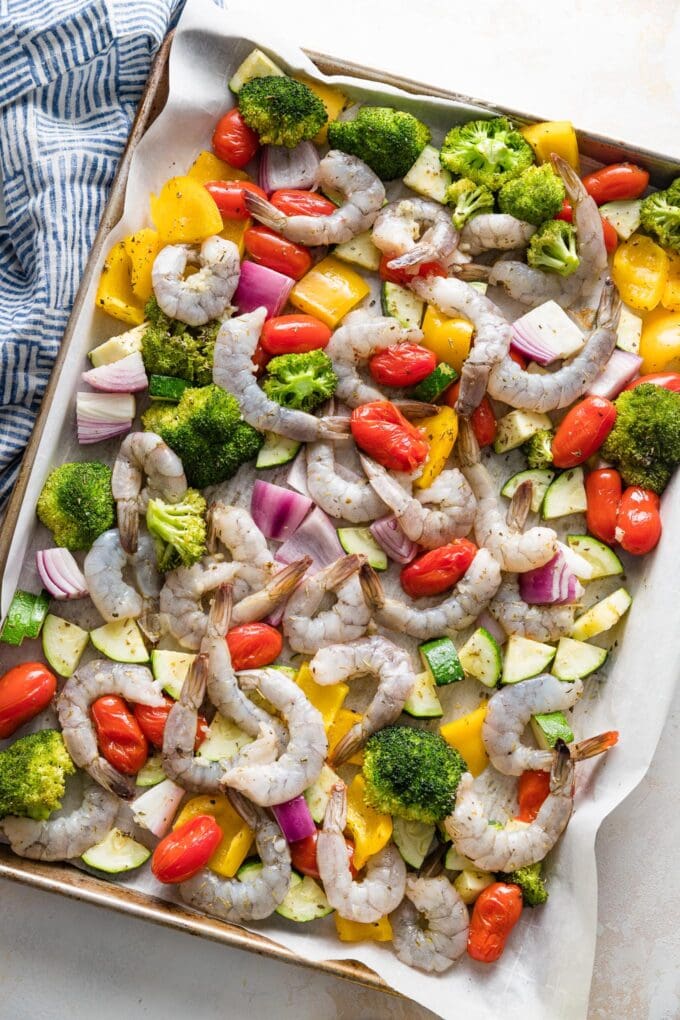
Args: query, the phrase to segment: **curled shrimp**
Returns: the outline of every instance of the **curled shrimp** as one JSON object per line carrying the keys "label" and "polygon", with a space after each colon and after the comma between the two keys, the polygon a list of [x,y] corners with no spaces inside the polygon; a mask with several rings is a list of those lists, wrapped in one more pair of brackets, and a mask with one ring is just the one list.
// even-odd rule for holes
{"label": "curled shrimp", "polygon": [[82,778],[83,783],[82,798],[79,806],[74,811],[60,812],[60,816],[38,821],[29,818],[8,816],[0,820],[0,829],[3,829],[13,851],[19,856],[36,860],[50,861],[67,860],[79,857],[106,836],[114,824],[120,805],[119,797],[97,785],[86,776]]}
{"label": "curled shrimp", "polygon": [[[246,691],[258,691],[281,713],[288,731],[288,740],[285,750],[275,761],[266,762],[252,757],[260,749],[249,744],[231,761],[222,778],[222,786],[236,789],[261,806],[277,805],[298,796],[318,778],[329,747],[321,714],[309,701],[299,686],[282,671],[270,667],[238,674],[239,685]],[[269,748],[276,743],[271,734],[264,733],[256,744]]]}
{"label": "curled shrimp", "polygon": [[580,352],[555,372],[542,374],[525,371],[509,357],[505,357],[492,371],[489,379],[488,390],[493,398],[520,409],[544,412],[566,407],[584,394],[598,376],[610,358],[616,343],[616,331],[621,305],[618,293],[612,281],[607,279],[602,290],[594,328]]}
{"label": "curled shrimp", "polygon": [[233,560],[239,564],[238,577],[243,579],[252,591],[262,588],[273,575],[275,568],[274,558],[269,548],[266,538],[257,526],[248,511],[236,506],[215,502],[210,507],[206,518],[207,528],[207,543],[209,551],[214,554],[223,546],[228,550]]}
{"label": "curled shrimp", "polygon": [[461,420],[458,444],[458,456],[462,471],[470,485],[478,503],[473,528],[477,543],[490,551],[505,571],[520,573],[542,566],[555,556],[557,549],[557,536],[553,529],[542,527],[532,528],[523,533],[521,529],[530,506],[532,492],[530,485],[517,491],[507,517],[499,503],[494,482],[488,470],[481,460],[480,449],[471,426],[467,421]]}
{"label": "curled shrimp", "polygon": [[371,735],[396,720],[400,714],[416,683],[416,677],[409,654],[402,648],[382,636],[372,636],[347,644],[331,645],[319,650],[309,664],[316,683],[323,685],[328,685],[360,676],[370,675],[378,678],[377,692],[359,722],[354,725],[335,747],[330,763],[336,767],[342,764],[364,745]]}
{"label": "curled shrimp", "polygon": [[500,584],[501,576],[500,567],[491,553],[484,549],[480,549],[463,577],[449,595],[437,605],[425,608],[385,596],[380,578],[367,563],[360,570],[360,580],[365,600],[377,623],[390,629],[409,635],[422,641],[470,626],[492,599]]}
{"label": "curled shrimp", "polygon": [[253,311],[223,323],[218,333],[214,352],[213,379],[215,383],[237,399],[244,419],[255,428],[304,442],[325,438],[338,440],[347,437],[349,430],[349,420],[341,418],[317,418],[312,414],[295,409],[284,407],[269,398],[258,384],[253,358],[267,313],[266,307],[259,307]]}
{"label": "curled shrimp", "polygon": [[[342,556],[333,564],[305,578],[287,602],[283,619],[284,633],[293,650],[313,655],[319,648],[359,638],[364,634],[370,620],[370,614],[364,602],[361,588],[355,576],[363,561],[362,555]],[[325,597],[330,591],[336,594],[336,602],[332,608],[318,612]]]}
{"label": "curled shrimp", "polygon": [[406,879],[405,898],[390,917],[393,936],[392,943],[396,955],[403,963],[427,972],[442,973],[464,954],[467,947],[469,924],[468,909],[455,888],[445,876],[423,877],[409,874]]}
{"label": "curled shrimp", "polygon": [[304,452],[306,461],[306,479],[308,492],[314,503],[330,516],[356,523],[374,520],[388,512],[387,507],[365,477],[358,476],[336,463],[334,444],[324,441],[319,441],[308,446]]}
{"label": "curled shrimp", "polygon": [[388,269],[403,269],[416,266],[424,262],[436,261],[445,262],[458,245],[458,233],[452,223],[449,211],[439,203],[421,198],[407,198],[385,205],[378,214],[372,227],[372,240],[376,247],[389,258]]}
{"label": "curled shrimp", "polygon": [[[109,622],[125,619],[148,618],[156,609],[162,581],[157,568],[155,546],[150,534],[139,535],[136,552],[130,555],[123,550],[118,529],[110,529],[98,537],[85,557],[83,568],[90,598],[103,619]],[[137,587],[133,587],[123,577],[124,570],[130,566]]]}
{"label": "curled shrimp", "polygon": [[491,250],[512,250],[525,248],[537,227],[508,214],[488,213],[475,216],[466,222],[461,232],[460,248],[472,256]]}
{"label": "curled shrimp", "polygon": [[327,899],[342,918],[362,923],[371,923],[396,909],[404,896],[406,881],[406,867],[394,844],[390,843],[367,861],[365,875],[360,882],[353,879],[343,833],[346,826],[347,816],[347,791],[344,783],[332,787],[322,828],[317,838],[317,866]]}
{"label": "curled shrimp", "polygon": [[[159,307],[169,317],[186,323],[191,326],[200,326],[213,319],[220,318],[230,307],[230,302],[238,283],[240,272],[240,256],[235,243],[215,235],[202,242],[200,249],[186,244],[169,245],[161,249],[154,261],[152,272],[152,285]],[[200,267],[194,274],[184,278],[187,264],[196,265]]]}
{"label": "curled shrimp", "polygon": [[57,711],[66,747],[74,763],[85,770],[99,785],[123,798],[129,799],[134,791],[134,779],[121,773],[99,753],[97,738],[90,712],[92,703],[102,696],[115,694],[128,701],[156,707],[164,705],[164,700],[158,682],[153,680],[150,670],[143,666],[116,663],[106,660],[93,660],[77,669],[66,682],[57,701]]}
{"label": "curled shrimp", "polygon": [[333,334],[325,350],[332,363],[338,381],[334,397],[353,408],[368,402],[385,399],[382,391],[362,379],[358,370],[360,366],[365,366],[372,355],[396,344],[421,340],[423,335],[421,329],[402,326],[395,318],[387,316],[369,318],[364,311],[358,310],[347,317],[343,323]]}
{"label": "curled shrimp", "polygon": [[475,519],[476,502],[472,490],[462,473],[455,468],[442,471],[432,485],[411,495],[392,474],[374,461],[363,455],[359,458],[370,483],[377,494],[396,516],[402,530],[409,539],[429,549],[433,549],[468,534]]}
{"label": "curled shrimp", "polygon": [[489,606],[489,611],[501,625],[508,635],[517,635],[544,642],[549,642],[569,634],[573,627],[576,609],[576,605],[528,605],[520,596],[518,579],[514,574],[507,574],[504,579],[497,593]]}
{"label": "curled shrimp", "polygon": [[[498,827],[487,817],[483,803],[474,788],[474,779],[470,773],[464,773],[458,785],[454,812],[445,819],[445,827],[458,852],[473,862],[476,867],[484,871],[509,872],[543,860],[556,843],[569,821],[573,808],[575,761],[567,744],[557,741],[550,773],[550,792],[532,822],[519,828],[512,826]],[[605,752],[616,743],[618,734],[606,733],[580,743],[581,757],[588,757]]]}
{"label": "curled shrimp", "polygon": [[178,887],[182,899],[196,909],[233,923],[263,919],[271,915],[287,895],[291,879],[291,860],[288,845],[276,821],[267,813],[233,791],[227,791],[232,804],[255,835],[255,846],[262,865],[261,870],[254,870],[242,878],[225,878],[206,867]]}
{"label": "curled shrimp", "polygon": [[371,226],[383,204],[386,190],[377,175],[362,161],[356,157],[337,150],[330,150],[321,161],[319,167],[319,186],[321,191],[340,194],[345,202],[329,216],[295,215],[286,215],[269,202],[251,193],[246,194],[246,207],[253,217],[290,240],[303,245],[314,246],[342,243],[348,241]]}
{"label": "curled shrimp", "polygon": [[[147,495],[159,496],[168,503],[176,503],[182,499],[187,490],[187,481],[181,461],[160,436],[152,432],[132,432],[127,435],[121,444],[113,467],[111,487],[113,497],[117,505],[117,518],[121,544],[126,553],[135,553],[137,548],[139,512],[145,509]],[[142,493],[142,483],[146,476],[148,489]]]}

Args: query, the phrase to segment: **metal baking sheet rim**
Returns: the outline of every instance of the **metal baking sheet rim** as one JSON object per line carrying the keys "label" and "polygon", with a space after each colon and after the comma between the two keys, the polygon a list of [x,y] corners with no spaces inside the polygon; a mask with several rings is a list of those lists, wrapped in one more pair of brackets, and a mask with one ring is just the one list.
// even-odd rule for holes
{"label": "metal baking sheet rim", "polygon": [[[308,968],[323,971],[390,994],[399,995],[371,970],[358,962],[350,960],[310,961],[259,935],[202,914],[141,894],[130,888],[97,878],[64,864],[47,864],[16,857],[6,846],[0,846],[0,877],[98,906],[113,910],[172,929]],[[164,41],[156,57],[130,133],[73,307],[58,356],[2,524],[0,535],[0,576],[4,571],[23,496],[49,413],[61,370],[103,243],[121,216],[131,158],[139,141],[164,106],[167,95],[168,62],[172,38],[171,32]],[[411,93],[451,100],[506,114],[521,123],[534,123],[542,118],[524,113],[312,51],[304,51],[322,72],[329,75],[342,75],[387,84]],[[661,187],[680,171],[678,162],[661,154],[591,133],[578,132],[581,151],[591,159],[601,162],[635,159],[650,171],[652,182]]]}

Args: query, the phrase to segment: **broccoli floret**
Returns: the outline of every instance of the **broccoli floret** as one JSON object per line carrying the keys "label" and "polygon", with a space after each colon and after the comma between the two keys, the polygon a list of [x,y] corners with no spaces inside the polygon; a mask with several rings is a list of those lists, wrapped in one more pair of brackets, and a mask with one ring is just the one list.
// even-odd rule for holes
{"label": "broccoli floret", "polygon": [[677,177],[665,191],[669,199],[674,204],[680,204],[680,177]]}
{"label": "broccoli floret", "polygon": [[656,236],[662,245],[680,253],[680,177],[666,190],[653,193],[642,201],[640,212],[641,224],[644,229]]}
{"label": "broccoli floret", "polygon": [[213,354],[219,322],[213,321],[199,327],[190,327],[185,323],[168,318],[160,309],[155,298],[151,298],[144,309],[148,324],[142,338],[142,356],[147,373],[184,379],[198,385],[206,385],[212,382]]}
{"label": "broccoli floret", "polygon": [[115,510],[111,487],[112,469],[98,461],[66,463],[52,470],[46,480],[37,503],[37,514],[40,521],[53,533],[55,544],[73,551],[89,549],[94,541],[101,533],[114,526]]}
{"label": "broccoli floret", "polygon": [[304,140],[313,138],[328,120],[327,112],[322,102],[307,85],[287,76],[266,76],[253,78],[244,84],[238,95],[238,106],[243,119],[257,134],[261,143],[280,145],[293,148]]}
{"label": "broccoli floret", "polygon": [[431,138],[431,132],[427,126],[410,113],[383,107],[366,106],[359,109],[354,119],[332,122],[327,132],[330,146],[360,158],[384,181],[404,177]]}
{"label": "broccoli floret", "polygon": [[615,402],[617,413],[615,424],[601,450],[602,456],[618,468],[627,485],[638,485],[661,494],[666,486],[676,465],[680,462],[680,394],[652,384],[643,384],[619,395]]}
{"label": "broccoli floret", "polygon": [[141,416],[144,429],[157,432],[178,455],[182,461],[189,485],[199,489],[217,484],[233,476],[242,464],[255,458],[265,438],[242,419],[238,403],[234,397],[214,384],[206,387],[185,389],[177,405],[156,402]]}
{"label": "broccoli floret", "polygon": [[468,220],[481,213],[489,213],[493,211],[494,205],[494,195],[485,185],[478,185],[468,178],[461,178],[450,185],[447,190],[446,197],[447,203],[453,206],[452,219],[453,224],[459,231]]}
{"label": "broccoli floret", "polygon": [[543,862],[539,862],[520,868],[513,872],[502,876],[505,882],[518,885],[521,890],[524,904],[530,907],[538,906],[545,903],[549,895],[541,874]]}
{"label": "broccoli floret", "polygon": [[269,361],[263,387],[267,395],[273,400],[285,407],[311,412],[321,405],[333,395],[338,381],[330,359],[323,351],[319,349],[304,353],[295,353],[277,356]]}
{"label": "broccoli floret", "polygon": [[441,148],[440,157],[442,165],[456,174],[470,179],[476,183],[485,185],[494,192],[508,181],[518,176],[535,162],[532,148],[506,118],[500,117],[487,120],[475,120],[451,129],[446,136]]}
{"label": "broccoli floret", "polygon": [[169,504],[160,499],[150,499],[147,507],[146,520],[148,530],[156,540],[156,550],[158,565],[162,571],[168,571],[180,566],[190,566],[198,561],[206,551],[206,525],[205,521],[206,501],[196,490],[188,489],[183,499],[179,503]]}
{"label": "broccoli floret", "polygon": [[451,813],[459,780],[467,767],[463,758],[438,733],[395,725],[379,731],[370,738],[365,747],[363,773],[366,783],[365,800],[378,811],[426,823],[438,823]]}
{"label": "broccoli floret", "polygon": [[547,429],[541,429],[536,433],[524,444],[522,448],[527,458],[528,466],[533,469],[543,469],[551,466],[553,462],[552,449],[552,443],[554,436],[553,430]]}
{"label": "broccoli floret", "polygon": [[564,277],[571,275],[579,265],[580,260],[576,245],[576,233],[573,225],[561,220],[549,220],[540,227],[531,239],[527,252],[527,261],[529,265],[535,268],[559,274]]}
{"label": "broccoli floret", "polygon": [[518,219],[538,226],[545,221],[553,218],[561,208],[566,195],[565,187],[562,181],[553,171],[548,163],[538,166],[531,166],[518,177],[505,183],[498,193],[498,200],[500,211],[513,216]]}
{"label": "broccoli floret", "polygon": [[75,767],[66,749],[61,732],[54,730],[43,730],[18,739],[0,754],[0,818],[9,815],[44,820],[61,806],[61,799],[64,793],[66,776],[75,772]]}

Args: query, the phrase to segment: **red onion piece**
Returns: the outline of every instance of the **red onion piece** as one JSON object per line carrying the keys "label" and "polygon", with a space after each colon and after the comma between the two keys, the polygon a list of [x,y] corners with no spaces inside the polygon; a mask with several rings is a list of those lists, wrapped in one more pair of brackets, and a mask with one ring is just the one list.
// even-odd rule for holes
{"label": "red onion piece", "polygon": [[316,507],[305,520],[277,551],[275,559],[280,562],[288,564],[309,555],[312,559],[311,572],[315,572],[329,565],[345,554],[338,539],[336,530],[329,517]]}
{"label": "red onion piece", "polygon": [[130,806],[134,820],[139,825],[147,829],[159,838],[165,835],[169,830],[180,803],[185,795],[184,789],[169,779],[165,779],[160,783],[150,788],[131,802]]}
{"label": "red onion piece", "polygon": [[97,367],[82,373],[82,380],[87,383],[95,390],[113,393],[131,393],[143,390],[148,387],[148,380],[140,352],[135,352],[117,361]]}
{"label": "red onion piece", "polygon": [[132,427],[132,421],[127,422],[111,424],[106,425],[100,422],[93,423],[85,422],[79,422],[77,433],[78,440],[81,445],[96,443],[111,439],[119,436],[129,431]]}
{"label": "red onion piece", "polygon": [[584,589],[568,565],[563,553],[559,550],[550,561],[542,566],[526,572],[519,575],[519,587],[521,598],[528,604],[565,604],[574,602],[582,595]]}
{"label": "red onion piece", "polygon": [[405,535],[395,515],[388,515],[373,522],[370,526],[370,532],[390,558],[399,564],[407,564],[417,555],[419,547]]}
{"label": "red onion piece", "polygon": [[619,349],[615,349],[603,370],[593,383],[587,392],[591,396],[598,396],[608,399],[614,399],[639,372],[643,359],[636,355]]}
{"label": "red onion piece", "polygon": [[507,635],[500,623],[485,609],[479,616],[475,622],[475,628],[484,628],[496,641],[499,645],[503,645],[507,640]]}
{"label": "red onion piece", "polygon": [[87,583],[70,551],[63,547],[36,551],[36,563],[39,575],[46,590],[56,599],[65,600],[81,598],[88,594]]}
{"label": "red onion piece", "polygon": [[511,347],[525,357],[536,362],[541,365],[546,366],[556,360],[556,354],[548,345],[533,337],[530,333],[519,327],[517,323],[513,323],[511,327],[512,331]]}
{"label": "red onion piece", "polygon": [[291,189],[316,190],[318,182],[320,158],[316,146],[310,141],[304,141],[291,149],[284,146],[270,145],[263,146],[260,157],[259,178],[259,186],[269,194],[279,189]]}
{"label": "red onion piece", "polygon": [[254,483],[251,500],[251,516],[266,538],[278,541],[283,541],[291,536],[301,524],[314,504],[310,498],[269,482],[257,479]]}
{"label": "red onion piece", "polygon": [[104,424],[119,423],[134,419],[136,411],[135,398],[131,393],[102,393],[81,391],[76,394],[76,415],[79,422],[88,420]]}
{"label": "red onion piece", "polygon": [[291,278],[254,262],[244,261],[241,266],[241,272],[238,285],[233,300],[241,313],[247,313],[263,306],[267,309],[267,318],[277,316],[285,306],[295,281]]}
{"label": "red onion piece", "polygon": [[307,485],[307,474],[305,448],[303,447],[293,461],[286,478],[286,482],[288,486],[303,495],[309,497],[309,493]]}
{"label": "red onion piece", "polygon": [[306,801],[302,794],[289,801],[272,807],[273,813],[287,842],[291,843],[305,838],[316,832],[316,826],[312,817]]}

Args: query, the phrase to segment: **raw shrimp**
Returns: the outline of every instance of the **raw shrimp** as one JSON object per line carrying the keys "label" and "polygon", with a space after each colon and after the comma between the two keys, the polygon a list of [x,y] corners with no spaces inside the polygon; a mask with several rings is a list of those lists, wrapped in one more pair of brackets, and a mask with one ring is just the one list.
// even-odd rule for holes
{"label": "raw shrimp", "polygon": [[13,851],[19,856],[44,861],[68,860],[79,857],[88,849],[103,840],[113,826],[120,806],[118,797],[94,783],[86,776],[81,776],[83,787],[81,804],[74,810],[39,821],[28,818],[7,816],[0,821],[0,830],[4,830]]}
{"label": "raw shrimp", "polygon": [[372,227],[372,239],[375,246],[389,258],[388,269],[400,269],[414,267],[424,262],[438,261],[445,262],[458,245],[458,233],[452,223],[450,213],[441,203],[421,198],[407,198],[385,205],[378,214]]}
{"label": "raw shrimp", "polygon": [[362,716],[361,721],[355,724],[341,740],[334,749],[330,763],[336,767],[342,764],[364,745],[371,735],[396,720],[399,716],[416,683],[416,677],[410,657],[406,650],[382,636],[372,636],[348,644],[330,645],[318,651],[310,663],[310,668],[316,682],[321,685],[329,685],[355,677],[368,675],[376,676],[378,683],[376,694]]}
{"label": "raw shrimp", "polygon": [[[550,793],[541,806],[534,821],[520,828],[508,826],[500,828],[490,823],[481,800],[474,788],[474,779],[470,773],[463,773],[457,789],[455,811],[445,819],[445,827],[458,852],[472,861],[480,870],[508,872],[543,860],[555,844],[567,825],[573,809],[574,780],[575,762],[567,745],[558,740],[550,773]],[[587,757],[607,751],[616,741],[616,734],[605,733],[580,744],[582,757],[587,749]]]}
{"label": "raw shrimp", "polygon": [[234,606],[232,614],[232,624],[237,625],[258,621],[269,615],[276,609],[291,595],[312,564],[312,558],[307,556],[288,565],[281,567],[261,589],[244,597]]}
{"label": "raw shrimp", "polygon": [[[84,560],[83,571],[91,600],[102,617],[108,622],[125,619],[138,619],[156,610],[162,582],[157,567],[155,545],[150,535],[146,534],[139,536],[136,553],[128,555],[122,547],[118,530],[112,529],[103,533],[96,539]],[[124,580],[123,573],[129,565],[140,591]]]}
{"label": "raw shrimp", "polygon": [[429,972],[440,973],[450,968],[454,962],[464,954],[467,947],[469,923],[468,909],[455,888],[445,876],[424,877],[408,874],[406,881],[405,898],[390,918],[393,935],[393,948],[398,958],[407,965]]}
{"label": "raw shrimp", "polygon": [[121,797],[130,799],[134,791],[134,778],[121,773],[99,753],[96,733],[90,714],[92,703],[102,696],[117,695],[127,701],[157,707],[164,705],[159,683],[153,680],[150,670],[143,666],[117,663],[106,660],[94,660],[78,668],[66,682],[57,701],[58,716],[67,750],[76,765],[86,770],[97,783]]}
{"label": "raw shrimp", "polygon": [[314,503],[330,516],[356,523],[374,520],[388,512],[388,508],[365,478],[348,471],[335,462],[334,444],[325,441],[319,441],[307,446],[305,453],[306,461],[306,479],[308,492]]}
{"label": "raw shrimp", "polygon": [[334,244],[348,241],[371,226],[383,204],[385,197],[385,189],[381,181],[367,165],[356,157],[337,150],[330,150],[320,162],[319,171],[319,187],[322,192],[341,195],[345,202],[330,215],[286,215],[269,202],[251,193],[246,194],[246,206],[252,216],[286,238],[297,243],[310,246]]}
{"label": "raw shrimp", "polygon": [[291,860],[288,845],[276,821],[267,813],[233,791],[229,791],[228,795],[237,811],[255,834],[255,846],[263,867],[259,871],[254,869],[241,879],[223,877],[206,867],[190,879],[180,884],[179,889],[182,899],[196,909],[233,923],[263,919],[271,915],[287,894],[291,879]]}
{"label": "raw shrimp", "polygon": [[436,306],[443,314],[454,317],[462,315],[469,319],[475,328],[474,344],[462,368],[459,394],[456,407],[462,416],[468,417],[480,403],[486,391],[488,379],[493,368],[507,356],[512,336],[511,327],[499,310],[489,299],[467,283],[454,277],[431,277],[423,279],[415,277],[408,286],[425,301]]}
{"label": "raw shrimp", "polygon": [[[470,485],[477,501],[477,508],[474,523],[474,532],[477,543],[490,551],[505,571],[520,573],[542,566],[555,556],[557,549],[557,535],[551,528],[536,527],[524,532],[513,526],[520,522],[514,521],[512,509],[508,520],[498,501],[495,484],[488,470],[481,460],[479,445],[469,422],[461,420],[457,449],[462,471]],[[518,496],[518,500],[524,497],[527,492],[529,498],[525,508],[528,512],[532,490],[526,489]]]}
{"label": "raw shrimp", "polygon": [[[363,561],[363,557],[357,554],[342,557],[329,566],[306,578],[288,600],[283,617],[283,629],[288,642],[295,651],[310,654],[327,645],[353,640],[363,636],[370,620],[370,614],[364,602],[360,585],[355,576]],[[332,608],[318,612],[328,592],[335,592],[336,602]]]}
{"label": "raw shrimp", "polygon": [[392,474],[379,464],[365,456],[360,456],[361,463],[375,492],[397,517],[401,528],[408,538],[426,548],[433,549],[468,534],[475,518],[476,503],[472,490],[459,470],[451,469],[442,471],[432,485],[411,495]]}
{"label": "raw shrimp", "polygon": [[255,523],[248,511],[236,506],[215,502],[210,507],[207,516],[207,545],[210,553],[217,553],[221,543],[229,552],[233,560],[239,564],[238,577],[245,581],[251,590],[257,590],[263,587],[272,576],[275,568],[274,558],[268,546],[267,540]]}
{"label": "raw shrimp", "polygon": [[570,361],[554,372],[542,374],[527,372],[507,356],[491,372],[488,384],[489,393],[494,398],[519,409],[544,412],[566,407],[571,404],[586,392],[608,362],[616,343],[616,332],[621,306],[619,295],[612,281],[607,279],[602,290],[594,328],[581,351]]}
{"label": "raw shrimp", "polygon": [[495,597],[489,606],[489,611],[498,621],[508,635],[517,635],[544,642],[550,642],[570,633],[574,623],[576,609],[576,605],[529,605],[520,597],[518,580],[515,575],[507,574],[504,579]]}
{"label": "raw shrimp", "polygon": [[460,248],[471,255],[475,255],[492,250],[512,250],[525,248],[536,230],[536,226],[506,214],[489,213],[475,216],[466,223],[461,231]]}
{"label": "raw shrimp", "polygon": [[[239,673],[238,682],[244,690],[259,691],[282,715],[288,730],[288,741],[285,749],[278,759],[267,764],[261,760],[253,760],[251,756],[258,750],[254,745],[248,745],[231,761],[222,778],[222,786],[237,789],[262,807],[280,804],[298,796],[318,778],[328,749],[328,743],[321,714],[309,701],[299,686],[282,671],[271,667]],[[271,734],[263,734],[261,740],[272,746]]]}
{"label": "raw shrimp", "polygon": [[[187,491],[187,481],[181,460],[167,445],[160,436],[152,432],[132,432],[127,435],[121,444],[113,467],[111,487],[113,497],[117,505],[117,518],[121,544],[126,553],[135,553],[137,546],[139,513],[146,509],[147,495],[158,496],[168,503],[175,503],[181,500]],[[147,480],[147,489],[142,493],[142,483],[145,476]]]}
{"label": "raw shrimp", "polygon": [[[169,245],[161,249],[154,261],[152,272],[152,283],[155,296],[161,310],[169,317],[186,323],[191,326],[199,326],[223,316],[230,308],[230,302],[238,283],[240,272],[240,259],[238,249],[234,243],[215,235],[208,238],[201,244],[200,249],[185,244]],[[184,278],[187,264],[196,265],[200,267],[194,274]]]}
{"label": "raw shrimp", "polygon": [[349,435],[349,420],[342,418],[318,418],[306,412],[285,407],[270,399],[258,384],[253,359],[267,312],[266,308],[260,307],[253,311],[223,323],[218,333],[214,353],[213,378],[215,383],[236,398],[245,421],[261,431],[271,431],[282,436],[304,442],[325,438],[339,440]]}
{"label": "raw shrimp", "polygon": [[343,833],[346,826],[347,816],[347,790],[344,783],[333,786],[327,806],[322,830],[318,833],[317,846],[317,866],[327,899],[342,918],[362,923],[371,923],[396,909],[403,898],[406,884],[406,867],[394,844],[390,843],[367,861],[365,877],[360,881],[353,879]]}
{"label": "raw shrimp", "polygon": [[376,622],[383,626],[410,636],[422,641],[470,626],[491,600],[499,587],[501,578],[500,566],[489,551],[480,548],[465,575],[450,594],[437,605],[426,608],[386,596],[379,577],[369,565],[365,564],[360,570],[360,581],[364,596]]}

